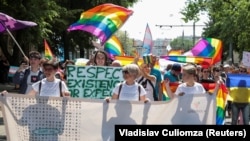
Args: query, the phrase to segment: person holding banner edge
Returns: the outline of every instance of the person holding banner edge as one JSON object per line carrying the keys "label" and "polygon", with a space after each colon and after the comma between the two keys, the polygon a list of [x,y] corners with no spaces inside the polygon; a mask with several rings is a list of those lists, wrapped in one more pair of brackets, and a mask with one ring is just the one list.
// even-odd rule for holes
{"label": "person holding banner edge", "polygon": [[[183,79],[183,83],[179,84],[174,94],[173,92],[172,92],[170,87],[169,84],[170,81],[168,79],[164,80],[164,82],[166,86],[167,92],[169,96],[171,99],[177,96],[183,96],[185,94],[199,94],[203,93],[205,94],[206,92],[203,86],[199,83],[195,81],[196,70],[195,66],[191,65],[192,64],[188,64],[184,66],[183,67],[183,74],[182,72]],[[221,83],[222,82],[218,81],[215,88],[214,93],[215,95],[218,92],[219,88],[219,87]],[[207,93],[210,94],[214,94],[212,93]]]}
{"label": "person holding banner edge", "polygon": [[32,95],[47,96],[62,97],[66,97],[70,96],[70,92],[69,92],[65,82],[55,77],[55,73],[57,72],[59,66],[59,62],[56,62],[52,60],[48,60],[43,63],[43,65],[44,75],[47,77],[37,82],[32,85],[32,89],[26,94],[28,95]]}
{"label": "person holding banner edge", "polygon": [[107,103],[108,102],[112,99],[113,100],[121,100],[138,101],[142,101],[146,102],[150,101],[146,98],[146,92],[142,85],[137,83],[136,80],[139,75],[140,71],[139,67],[135,64],[127,64],[129,65],[125,65],[122,69],[123,77],[125,81],[120,83],[114,88],[112,94],[113,92],[111,99],[110,97],[106,97],[105,99]]}

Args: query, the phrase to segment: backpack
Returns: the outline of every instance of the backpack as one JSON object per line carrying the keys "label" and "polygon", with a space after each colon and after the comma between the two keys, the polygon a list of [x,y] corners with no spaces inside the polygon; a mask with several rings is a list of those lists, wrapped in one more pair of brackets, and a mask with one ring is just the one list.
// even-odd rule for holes
{"label": "backpack", "polygon": [[[63,97],[62,90],[62,84],[61,79],[59,83],[60,97]],[[40,79],[39,86],[39,97],[40,95],[41,87],[42,83]]]}
{"label": "backpack", "polygon": [[[124,83],[120,83],[119,85],[118,96],[118,100],[120,95],[120,94],[123,84]],[[140,100],[141,88],[139,84],[138,84],[139,98],[138,98],[140,102]]]}
{"label": "backpack", "polygon": [[158,97],[157,97],[155,88],[152,82],[148,79],[147,79],[143,82],[142,82],[144,78],[143,76],[138,82],[138,83],[142,83],[140,82],[145,83],[145,86],[148,82],[153,89],[153,95],[154,101],[158,101]]}

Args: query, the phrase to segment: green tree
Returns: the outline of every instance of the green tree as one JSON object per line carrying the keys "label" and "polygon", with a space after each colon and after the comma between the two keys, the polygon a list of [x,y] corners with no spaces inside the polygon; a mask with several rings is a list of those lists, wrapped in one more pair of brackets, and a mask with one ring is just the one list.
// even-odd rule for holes
{"label": "green tree", "polygon": [[172,42],[171,40],[170,46],[172,47],[172,49],[178,50],[182,50],[180,49],[184,50],[184,52],[188,51],[189,50],[193,47],[193,41],[190,37],[190,39],[188,38],[179,37],[175,38]]}
{"label": "green tree", "polygon": [[125,31],[117,31],[115,34],[119,40],[122,46],[124,51],[127,55],[131,55],[134,50],[133,45],[133,41],[129,36],[129,34]]}
{"label": "green tree", "polygon": [[[137,0],[120,1],[114,0],[84,0],[86,1],[78,0],[44,0],[34,1],[14,0],[16,1],[8,0],[0,0],[1,5],[0,6],[1,12],[5,13],[17,19],[31,21],[36,22],[38,26],[12,32],[15,38],[22,48],[27,55],[31,48],[35,47],[38,51],[43,52],[44,50],[43,39],[46,39],[48,41],[53,52],[56,54],[58,45],[64,46],[65,54],[65,59],[69,59],[69,52],[75,50],[76,47],[79,47],[80,51],[80,56],[84,58],[84,49],[93,48],[91,41],[97,38],[86,32],[75,31],[68,33],[66,29],[67,29],[69,25],[77,21],[80,17],[81,13],[100,4],[107,3],[111,3],[122,6],[127,7],[132,6]],[[17,63],[22,56],[19,50],[16,45],[14,45],[13,54],[6,49],[8,38],[6,34],[0,34],[0,46],[6,56],[12,65]]]}
{"label": "green tree", "polygon": [[248,40],[250,37],[250,26],[249,28],[250,19],[249,21],[250,13],[248,12],[250,9],[250,1],[246,0],[187,0],[187,5],[181,12],[184,16],[185,21],[195,20],[199,20],[199,15],[201,12],[205,12],[209,15],[209,20],[206,24],[205,32],[203,34],[204,37],[212,37],[217,38],[222,40],[223,44],[223,50],[224,60],[228,56],[229,52],[229,45],[232,44],[234,50],[241,54],[243,50],[248,51],[250,50],[250,40]]}

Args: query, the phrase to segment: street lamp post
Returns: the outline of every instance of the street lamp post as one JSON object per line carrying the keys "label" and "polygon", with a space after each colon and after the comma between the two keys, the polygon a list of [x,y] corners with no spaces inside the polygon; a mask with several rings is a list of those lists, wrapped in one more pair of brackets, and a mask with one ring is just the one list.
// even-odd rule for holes
{"label": "street lamp post", "polygon": [[193,47],[195,44],[195,22],[193,22]]}

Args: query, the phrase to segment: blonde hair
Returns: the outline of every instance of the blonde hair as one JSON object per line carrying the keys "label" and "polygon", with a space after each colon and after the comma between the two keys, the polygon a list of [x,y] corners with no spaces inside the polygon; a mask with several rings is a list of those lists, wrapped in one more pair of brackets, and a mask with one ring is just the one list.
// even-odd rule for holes
{"label": "blonde hair", "polygon": [[127,71],[136,78],[139,76],[140,72],[140,71],[139,67],[135,64],[127,64],[129,65],[125,65],[122,70],[125,71]]}
{"label": "blonde hair", "polygon": [[189,64],[188,65],[184,65],[183,67],[183,71],[184,71],[189,74],[195,76],[197,72],[196,69],[197,68],[193,65]]}

